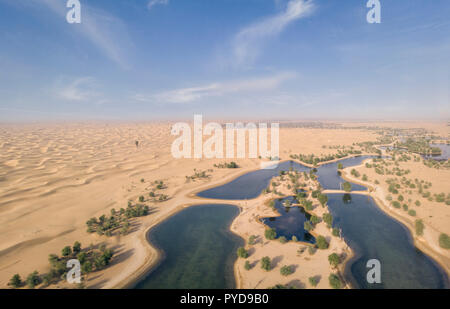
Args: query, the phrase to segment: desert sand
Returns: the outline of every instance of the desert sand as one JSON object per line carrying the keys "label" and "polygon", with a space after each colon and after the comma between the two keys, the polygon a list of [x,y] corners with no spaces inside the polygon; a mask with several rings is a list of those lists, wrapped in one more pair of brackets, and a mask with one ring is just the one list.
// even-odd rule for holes
{"label": "desert sand", "polygon": [[[146,231],[177,211],[192,204],[206,202],[191,196],[192,192],[229,181],[240,174],[259,168],[260,159],[243,159],[235,160],[242,168],[235,169],[214,169],[213,164],[224,163],[224,159],[174,159],[170,151],[171,143],[176,138],[170,135],[171,123],[162,123],[133,123],[19,124],[0,125],[0,287],[5,287],[13,274],[20,273],[23,277],[35,270],[43,273],[48,270],[48,254],[53,253],[59,254],[63,247],[79,240],[83,245],[105,243],[116,249],[116,255],[111,266],[103,271],[89,275],[86,284],[89,288],[117,288],[127,286],[156,263],[159,254],[148,243],[145,238]],[[242,261],[238,260],[236,268],[240,287],[265,287],[294,280],[299,286],[306,284],[309,276],[322,275],[319,287],[327,287],[327,274],[331,271],[328,263],[319,263],[311,261],[328,256],[329,252],[317,253],[309,259],[307,251],[297,257],[298,244],[263,241],[255,245],[255,254],[249,258],[255,260],[264,255],[275,257],[273,251],[282,256],[275,267],[283,265],[298,265],[295,273],[286,279],[272,275],[261,275],[258,266],[250,271],[251,275],[242,279]],[[332,149],[322,148],[323,145],[351,145],[357,142],[374,141],[377,136],[374,130],[358,129],[336,129],[284,128],[280,131],[280,157],[287,160],[290,154],[324,154],[335,153]],[[171,198],[163,203],[147,202],[153,211],[149,216],[134,220],[132,232],[125,236],[109,238],[87,233],[85,223],[89,218],[108,213],[113,208],[126,207],[129,200],[136,201],[140,195],[148,196],[151,183],[156,180],[163,180],[169,187],[163,191]],[[263,205],[263,200],[255,200],[254,203],[238,204],[243,210],[232,225],[232,230],[247,239],[250,234],[261,235],[265,227],[253,220],[256,213],[272,215],[271,210]],[[212,170],[208,179],[186,182],[186,176],[194,174],[194,168],[203,171]],[[426,216],[430,212],[436,217],[442,218],[440,210],[424,208],[424,213],[418,213],[417,217]],[[346,247],[337,240],[331,242],[330,250],[342,250]],[[439,229],[445,220],[426,221],[429,225]],[[417,128],[417,123],[405,123],[398,126]],[[448,127],[441,123],[440,130],[448,135]],[[275,269],[268,274],[279,274],[279,270]],[[139,148],[134,144],[139,140]]]}

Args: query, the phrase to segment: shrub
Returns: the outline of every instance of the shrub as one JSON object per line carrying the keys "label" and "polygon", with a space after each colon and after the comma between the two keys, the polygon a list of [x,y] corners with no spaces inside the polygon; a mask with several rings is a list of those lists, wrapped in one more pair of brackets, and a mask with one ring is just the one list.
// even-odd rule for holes
{"label": "shrub", "polygon": [[410,216],[416,216],[416,211],[414,210],[409,210],[408,213]]}
{"label": "shrub", "polygon": [[309,277],[308,279],[310,284],[312,287],[316,287],[317,286],[319,281],[318,281],[317,277]]}
{"label": "shrub", "polygon": [[329,254],[328,259],[330,264],[333,268],[337,267],[337,266],[340,262],[340,257],[335,253],[334,253],[330,255]]}
{"label": "shrub", "polygon": [[329,279],[329,283],[331,287],[335,289],[339,289],[342,288],[343,284],[338,276],[334,274],[330,274]]}
{"label": "shrub", "polygon": [[320,223],[320,218],[314,215],[312,216],[311,216],[310,220],[313,225],[315,225],[319,223]]}
{"label": "shrub", "polygon": [[284,236],[282,236],[278,238],[281,243],[284,244],[288,242],[287,238]]}
{"label": "shrub", "polygon": [[261,259],[261,268],[267,271],[270,271],[271,269],[271,259],[267,256],[266,256]]}
{"label": "shrub", "polygon": [[344,182],[342,186],[343,190],[347,192],[350,192],[352,188],[351,184],[348,182]]}
{"label": "shrub", "polygon": [[77,254],[78,253],[81,251],[81,243],[77,241],[76,241],[73,246],[73,253]]}
{"label": "shrub", "polygon": [[29,288],[33,288],[41,283],[41,278],[39,276],[37,271],[35,271],[29,275],[26,280],[27,285]]}
{"label": "shrub", "polygon": [[72,250],[70,246],[67,246],[63,248],[62,251],[62,256],[68,256],[72,254]]}
{"label": "shrub", "polygon": [[280,271],[281,275],[286,276],[287,276],[293,273],[294,271],[293,267],[285,265],[286,266],[281,267]]}
{"label": "shrub", "polygon": [[248,244],[249,243],[250,245],[254,245],[256,242],[257,236],[253,235],[252,234],[249,238]]}
{"label": "shrub", "polygon": [[239,249],[238,247],[237,253],[238,257],[246,259],[249,255],[248,252],[245,248],[241,247]]}
{"label": "shrub", "polygon": [[298,240],[298,238],[294,235],[293,237],[292,235],[292,240],[293,242],[297,242]]}
{"label": "shrub", "polygon": [[15,274],[10,280],[8,284],[9,285],[13,287],[14,288],[18,288],[22,285],[22,281],[20,276],[19,274]]}
{"label": "shrub", "polygon": [[306,221],[305,223],[304,221],[304,229],[309,232],[310,231],[314,228],[310,221]]}
{"label": "shrub", "polygon": [[271,240],[275,239],[276,237],[276,232],[274,228],[270,228],[265,231],[265,235],[266,239]]}
{"label": "shrub", "polygon": [[139,202],[142,202],[140,203],[144,202],[145,199],[144,196],[140,196],[139,198]]}
{"label": "shrub", "polygon": [[450,249],[450,238],[447,234],[443,233],[439,236],[439,244],[442,248],[446,249]]}
{"label": "shrub", "polygon": [[309,248],[308,246],[308,251],[310,255],[314,255],[316,251],[316,248],[311,246]]}
{"label": "shrub", "polygon": [[335,228],[333,228],[332,231],[332,235],[338,237],[340,236],[340,232],[339,229]]}
{"label": "shrub", "polygon": [[416,206],[420,206],[421,204],[422,203],[418,200],[416,200],[415,204]]}
{"label": "shrub", "polygon": [[246,261],[244,266],[245,270],[250,270],[252,268],[251,265],[248,260]]}
{"label": "shrub", "polygon": [[424,225],[422,220],[417,219],[415,222],[415,225],[416,235],[421,236],[423,235]]}
{"label": "shrub", "polygon": [[320,249],[327,249],[329,245],[325,238],[325,237],[322,236],[318,236],[316,242],[317,247]]}
{"label": "shrub", "polygon": [[396,208],[400,208],[401,206],[399,202],[398,201],[394,201],[393,203],[392,201],[392,206]]}
{"label": "shrub", "polygon": [[329,213],[325,213],[322,218],[329,228],[331,227],[333,222],[333,218],[331,214]]}

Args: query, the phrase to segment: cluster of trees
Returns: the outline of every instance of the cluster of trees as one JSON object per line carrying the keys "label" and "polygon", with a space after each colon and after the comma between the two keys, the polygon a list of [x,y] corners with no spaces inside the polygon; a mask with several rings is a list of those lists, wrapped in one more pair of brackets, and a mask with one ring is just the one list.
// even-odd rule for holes
{"label": "cluster of trees", "polygon": [[227,168],[231,169],[235,168],[239,168],[239,167],[236,162],[232,161],[234,162],[227,163],[227,162],[220,164],[214,164],[214,167],[219,168]]}
{"label": "cluster of trees", "polygon": [[130,203],[126,209],[122,208],[118,211],[113,208],[111,212],[110,216],[102,215],[98,219],[94,217],[90,219],[86,222],[87,228],[87,233],[93,233],[95,232],[100,235],[112,236],[117,230],[120,234],[125,235],[129,232],[130,224],[129,219],[137,217],[147,216],[150,210],[148,206],[144,205],[131,205]]}
{"label": "cluster of trees", "polygon": [[205,179],[211,177],[211,175],[206,173],[208,172],[212,172],[212,170],[204,171],[200,171],[196,169],[194,169],[194,174],[190,176],[185,176],[186,178],[186,182],[193,181],[194,181],[197,179]]}
{"label": "cluster of trees", "polygon": [[296,155],[295,154],[290,156],[292,159],[297,159],[300,161],[308,164],[317,165],[318,163],[331,161],[336,159],[340,159],[348,156],[349,155],[361,155],[362,151],[360,150],[348,149],[345,150],[338,150],[337,153],[328,155],[323,155],[319,157],[314,155],[315,154],[306,155],[302,154]]}
{"label": "cluster of trees", "polygon": [[440,155],[442,154],[442,150],[438,147],[434,147],[430,146],[430,140],[428,140],[423,138],[419,138],[413,139],[414,138],[409,138],[404,142],[399,142],[395,143],[395,147],[398,148],[402,148],[406,149],[410,152],[425,155]]}
{"label": "cluster of trees", "polygon": [[25,285],[29,288],[34,288],[43,283],[46,286],[53,284],[65,279],[68,270],[67,266],[67,262],[72,259],[76,259],[80,262],[82,274],[86,274],[103,269],[109,265],[114,254],[113,249],[108,249],[105,245],[101,245],[98,250],[94,249],[92,245],[90,248],[82,249],[80,242],[76,241],[72,246],[65,246],[61,251],[61,256],[54,254],[49,255],[48,259],[50,266],[50,270],[47,274],[40,275],[36,270],[27,276],[27,277],[24,283],[19,274],[15,274],[10,280],[9,285],[14,288],[19,288]]}

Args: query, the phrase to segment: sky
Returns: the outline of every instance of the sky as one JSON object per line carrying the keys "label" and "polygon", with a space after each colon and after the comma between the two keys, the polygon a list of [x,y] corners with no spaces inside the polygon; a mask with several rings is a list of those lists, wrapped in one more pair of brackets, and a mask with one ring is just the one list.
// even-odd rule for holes
{"label": "sky", "polygon": [[450,119],[450,0],[381,0],[381,23],[367,23],[367,0],[81,0],[81,23],[68,24],[66,0],[0,0],[0,121],[71,120],[162,120],[193,119],[194,113],[213,119],[378,119]]}

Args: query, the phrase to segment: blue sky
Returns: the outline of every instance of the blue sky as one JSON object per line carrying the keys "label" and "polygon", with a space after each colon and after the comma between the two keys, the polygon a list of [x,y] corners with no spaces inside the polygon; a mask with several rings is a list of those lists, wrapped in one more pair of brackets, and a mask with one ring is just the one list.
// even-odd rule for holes
{"label": "blue sky", "polygon": [[81,0],[81,24],[69,24],[66,20],[66,0],[0,0],[0,121],[113,119],[117,120],[192,119],[194,112],[209,118],[251,119],[449,119],[450,112],[450,2],[446,0],[381,0],[381,24],[369,24],[366,20],[366,0],[137,0]]}

